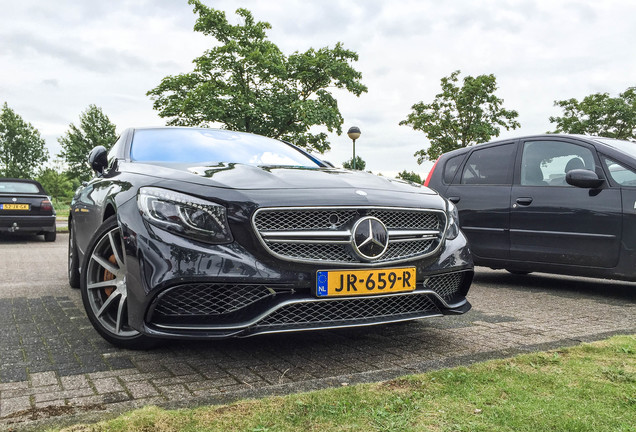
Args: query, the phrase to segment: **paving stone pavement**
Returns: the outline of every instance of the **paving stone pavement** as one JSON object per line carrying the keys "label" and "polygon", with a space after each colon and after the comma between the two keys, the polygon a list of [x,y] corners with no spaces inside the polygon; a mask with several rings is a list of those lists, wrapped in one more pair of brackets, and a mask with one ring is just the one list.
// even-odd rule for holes
{"label": "paving stone pavement", "polygon": [[[408,323],[355,329],[266,336],[213,342],[169,342],[155,350],[143,352],[117,349],[105,342],[92,328],[82,308],[78,293],[63,284],[65,270],[63,266],[38,275],[31,272],[36,289],[19,295],[10,283],[0,283],[0,428],[14,430],[100,418],[128,409],[151,404],[172,407],[224,402],[243,397],[256,397],[388,379],[398,376],[524,352],[596,340],[617,333],[636,333],[636,284],[590,279],[543,275],[514,276],[504,272],[479,268],[469,297],[474,309],[462,316],[449,316]],[[48,265],[65,263],[65,238],[62,234],[54,246],[31,240],[0,243],[0,271],[7,274],[6,279],[24,284],[18,276],[4,272],[10,249],[14,262],[24,253],[24,259],[37,269],[38,251],[43,250],[41,261]]]}

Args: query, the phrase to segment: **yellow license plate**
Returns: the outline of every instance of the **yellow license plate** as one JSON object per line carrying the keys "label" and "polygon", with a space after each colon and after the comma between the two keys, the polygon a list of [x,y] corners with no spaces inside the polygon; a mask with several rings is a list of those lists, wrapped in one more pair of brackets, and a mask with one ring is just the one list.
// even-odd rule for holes
{"label": "yellow license plate", "polygon": [[407,268],[361,270],[325,270],[317,272],[317,297],[350,296],[374,295],[398,292],[413,291],[416,287],[416,270],[414,267]]}
{"label": "yellow license plate", "polygon": [[30,208],[30,204],[0,204],[0,209],[5,210],[27,210],[27,212]]}

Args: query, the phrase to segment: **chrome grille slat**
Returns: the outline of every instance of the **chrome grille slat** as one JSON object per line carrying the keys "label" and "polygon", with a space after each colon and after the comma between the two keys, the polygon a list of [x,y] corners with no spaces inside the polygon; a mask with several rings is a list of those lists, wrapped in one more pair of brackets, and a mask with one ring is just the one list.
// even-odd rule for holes
{"label": "chrome grille slat", "polygon": [[[256,211],[252,218],[252,222],[260,241],[268,251],[279,258],[295,262],[345,264],[363,263],[371,265],[386,263],[395,263],[429,255],[435,252],[441,244],[446,223],[445,213],[441,210],[436,210],[384,207],[324,207],[318,208],[289,207],[285,208],[263,208]],[[371,216],[380,220],[389,231],[389,244],[384,254],[371,262],[363,261],[353,251],[351,245],[351,230],[356,221],[365,216]]]}

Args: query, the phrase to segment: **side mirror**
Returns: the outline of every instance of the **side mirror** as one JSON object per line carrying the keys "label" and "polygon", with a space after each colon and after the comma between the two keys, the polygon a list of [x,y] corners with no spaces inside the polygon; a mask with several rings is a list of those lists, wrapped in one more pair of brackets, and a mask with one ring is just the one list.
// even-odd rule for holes
{"label": "side mirror", "polygon": [[593,171],[584,169],[574,169],[566,173],[566,182],[571,185],[580,188],[597,189],[601,187],[606,180],[599,178],[597,174]]}
{"label": "side mirror", "polygon": [[95,146],[90,152],[88,157],[88,161],[92,169],[96,172],[101,175],[106,167],[108,166],[107,149],[103,146]]}

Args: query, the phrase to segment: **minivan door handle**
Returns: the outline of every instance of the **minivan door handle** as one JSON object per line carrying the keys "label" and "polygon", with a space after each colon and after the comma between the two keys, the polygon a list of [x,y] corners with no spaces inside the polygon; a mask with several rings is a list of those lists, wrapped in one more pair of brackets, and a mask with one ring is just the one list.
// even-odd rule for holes
{"label": "minivan door handle", "polygon": [[452,197],[448,197],[448,200],[455,204],[459,202],[460,201],[460,197],[456,196],[450,196]]}
{"label": "minivan door handle", "polygon": [[531,197],[520,197],[516,199],[516,202],[517,204],[526,206],[531,204],[533,200],[533,198]]}

